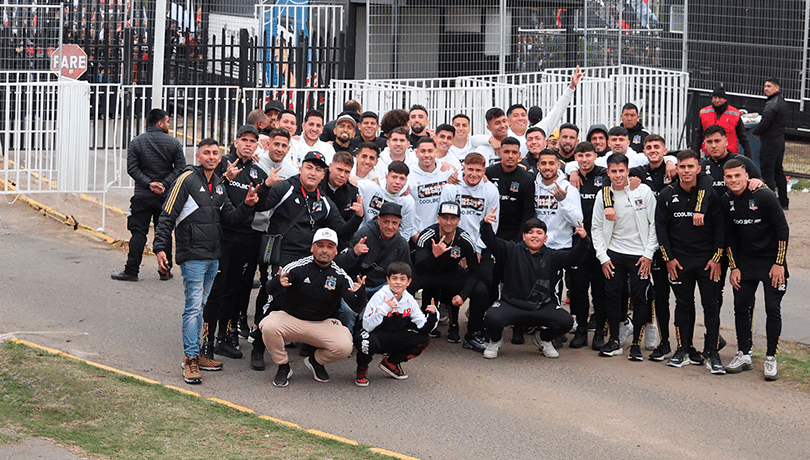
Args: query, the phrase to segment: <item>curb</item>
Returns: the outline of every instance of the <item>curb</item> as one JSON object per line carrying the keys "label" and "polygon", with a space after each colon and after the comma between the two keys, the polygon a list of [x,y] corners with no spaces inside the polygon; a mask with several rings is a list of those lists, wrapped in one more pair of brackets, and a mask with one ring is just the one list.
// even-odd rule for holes
{"label": "curb", "polygon": [[[58,355],[82,362],[98,368],[155,385],[160,385],[187,395],[202,398],[200,394],[174,385],[162,384],[157,381],[108,366],[80,358],[59,350],[43,346],[26,340],[10,337],[9,341],[43,351],[51,354]],[[265,415],[257,415],[258,418],[303,431],[321,437],[354,446],[360,446],[356,441],[314,429],[304,429],[300,425]],[[255,410],[214,397],[210,397],[206,400],[232,408],[245,413],[256,415]],[[369,451],[394,458],[408,460],[419,460],[419,459],[376,447],[368,447]]]}

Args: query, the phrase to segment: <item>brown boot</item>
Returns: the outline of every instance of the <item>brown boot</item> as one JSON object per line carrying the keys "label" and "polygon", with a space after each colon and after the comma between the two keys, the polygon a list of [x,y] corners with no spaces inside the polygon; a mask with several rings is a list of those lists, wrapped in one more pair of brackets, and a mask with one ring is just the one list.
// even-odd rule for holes
{"label": "brown boot", "polygon": [[191,384],[200,384],[202,379],[199,364],[199,357],[184,357],[184,379],[186,383]]}
{"label": "brown boot", "polygon": [[207,371],[217,371],[222,370],[223,366],[221,362],[208,358],[203,355],[199,356],[199,369]]}
{"label": "brown boot", "polygon": [[365,387],[369,385],[369,381],[368,377],[369,373],[369,369],[368,366],[363,367],[359,366],[356,369],[356,375],[355,384],[360,387]]}

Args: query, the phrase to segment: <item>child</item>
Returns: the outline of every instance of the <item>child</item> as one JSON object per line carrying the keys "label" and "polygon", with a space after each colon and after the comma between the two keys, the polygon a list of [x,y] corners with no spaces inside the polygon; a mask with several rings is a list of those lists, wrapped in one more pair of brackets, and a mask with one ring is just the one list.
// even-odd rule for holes
{"label": "child", "polygon": [[412,269],[406,262],[397,261],[390,264],[387,269],[387,284],[374,294],[367,304],[362,316],[362,326],[355,340],[358,351],[355,385],[363,387],[368,386],[368,366],[374,354],[386,353],[379,365],[380,369],[395,379],[405,379],[409,376],[402,369],[400,364],[420,355],[429,343],[428,333],[438,324],[438,314],[433,303],[426,307],[427,317],[421,310],[413,296],[406,291],[412,280]]}

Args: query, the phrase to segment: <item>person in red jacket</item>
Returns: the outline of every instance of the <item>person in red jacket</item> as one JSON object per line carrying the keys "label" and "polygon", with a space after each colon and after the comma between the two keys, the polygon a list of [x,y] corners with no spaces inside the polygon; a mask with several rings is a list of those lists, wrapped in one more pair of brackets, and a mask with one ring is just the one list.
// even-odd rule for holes
{"label": "person in red jacket", "polygon": [[716,124],[721,126],[726,130],[728,141],[728,150],[736,154],[740,154],[740,149],[738,143],[738,139],[744,154],[748,158],[753,158],[753,153],[750,142],[747,137],[741,117],[740,110],[728,104],[725,91],[723,87],[719,86],[712,92],[711,105],[702,108],[699,115],[701,124],[699,131],[696,133],[695,140],[693,144],[693,150],[707,152],[703,147],[703,132],[710,126]]}

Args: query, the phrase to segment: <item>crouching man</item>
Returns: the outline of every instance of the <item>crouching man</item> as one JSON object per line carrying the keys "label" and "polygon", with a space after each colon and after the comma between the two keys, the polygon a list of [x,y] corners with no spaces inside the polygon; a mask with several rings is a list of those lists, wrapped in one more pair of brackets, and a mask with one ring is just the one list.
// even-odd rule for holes
{"label": "crouching man", "polygon": [[388,266],[386,279],[387,283],[371,297],[362,316],[362,327],[356,338],[356,344],[358,349],[356,377],[355,382],[357,386],[369,386],[368,370],[374,354],[386,353],[379,365],[380,369],[391,377],[399,380],[406,379],[409,375],[401,368],[401,363],[419,356],[429,344],[429,333],[437,324],[438,314],[433,303],[426,307],[427,316],[423,313],[413,296],[406,291],[412,280],[412,271],[409,264],[397,260]]}
{"label": "crouching man", "polygon": [[267,283],[266,289],[269,296],[276,296],[283,290],[288,290],[282,310],[270,312],[258,326],[265,344],[268,348],[274,362],[279,366],[273,384],[278,387],[286,387],[292,374],[288,354],[284,346],[284,342],[302,342],[313,346],[317,350],[304,360],[304,365],[312,371],[315,381],[328,382],[330,377],[323,365],[349,357],[352,350],[352,338],[347,328],[336,318],[341,298],[355,311],[362,310],[366,300],[365,289],[360,289],[366,281],[364,277],[353,283],[350,277],[333,261],[337,253],[338,238],[334,229],[322,228],[315,232],[311,248],[312,255],[292,262],[281,269],[281,273]]}
{"label": "crouching man", "polygon": [[487,310],[485,317],[486,328],[490,341],[483,353],[485,358],[496,358],[502,345],[502,329],[509,325],[521,324],[528,327],[533,326],[539,329],[533,340],[547,358],[560,357],[550,341],[570,330],[573,324],[573,317],[559,305],[559,300],[554,291],[553,283],[560,268],[579,264],[588,253],[590,243],[583,225],[580,221],[574,233],[580,237],[575,239],[571,249],[554,250],[544,247],[547,238],[545,222],[533,217],[522,226],[522,241],[518,243],[497,238],[491,226],[497,218],[493,207],[481,224],[481,239],[491,250],[497,261],[504,264],[504,283],[500,300]]}

